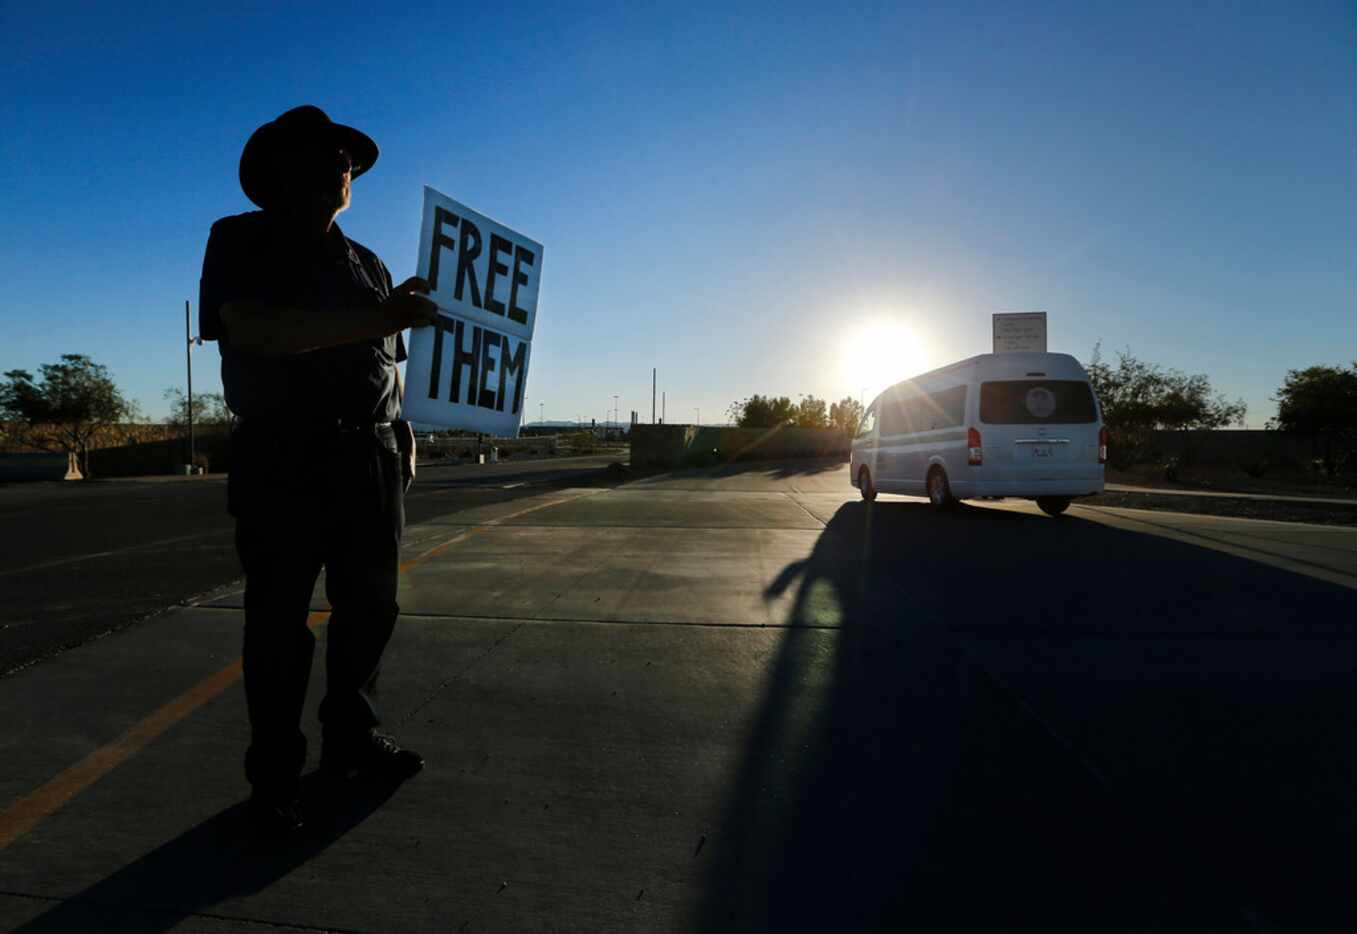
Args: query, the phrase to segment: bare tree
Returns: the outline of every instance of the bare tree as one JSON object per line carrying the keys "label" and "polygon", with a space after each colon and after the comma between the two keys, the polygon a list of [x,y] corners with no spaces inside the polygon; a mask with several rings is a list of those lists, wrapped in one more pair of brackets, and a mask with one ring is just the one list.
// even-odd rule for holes
{"label": "bare tree", "polygon": [[[203,426],[218,427],[230,425],[233,416],[220,393],[194,393],[192,418],[194,425]],[[165,424],[180,427],[187,426],[189,420],[188,401],[183,391],[175,387],[164,390],[163,396],[170,404],[170,415],[164,419]]]}

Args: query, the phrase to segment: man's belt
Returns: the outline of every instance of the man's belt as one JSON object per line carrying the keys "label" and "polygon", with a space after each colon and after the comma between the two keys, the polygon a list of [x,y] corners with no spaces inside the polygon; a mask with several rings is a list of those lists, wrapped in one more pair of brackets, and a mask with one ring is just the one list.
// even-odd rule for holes
{"label": "man's belt", "polygon": [[371,419],[333,418],[308,416],[284,418],[240,417],[236,419],[237,428],[304,434],[349,433],[371,431],[391,428],[393,423],[389,421],[379,421]]}

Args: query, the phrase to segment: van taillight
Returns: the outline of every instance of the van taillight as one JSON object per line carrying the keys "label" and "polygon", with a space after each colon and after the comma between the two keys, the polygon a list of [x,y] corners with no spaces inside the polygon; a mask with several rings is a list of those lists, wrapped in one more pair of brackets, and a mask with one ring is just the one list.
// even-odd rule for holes
{"label": "van taillight", "polygon": [[1108,430],[1104,427],[1100,429],[1098,445],[1098,464],[1107,464],[1108,448]]}
{"label": "van taillight", "polygon": [[967,433],[968,457],[968,465],[983,465],[983,456],[981,436],[978,430],[971,426]]}

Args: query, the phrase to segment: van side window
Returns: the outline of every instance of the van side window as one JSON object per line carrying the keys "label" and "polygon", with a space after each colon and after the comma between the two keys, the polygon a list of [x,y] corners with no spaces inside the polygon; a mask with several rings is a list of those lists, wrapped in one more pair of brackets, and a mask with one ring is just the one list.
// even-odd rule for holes
{"label": "van side window", "polygon": [[925,398],[914,392],[896,391],[882,397],[881,427],[880,432],[883,436],[908,434],[925,429],[920,427],[923,416],[921,404]]}
{"label": "van side window", "polygon": [[928,404],[927,423],[932,429],[937,429],[962,426],[965,418],[966,386],[959,386],[931,394],[926,399]]}
{"label": "van side window", "polygon": [[861,422],[857,436],[860,437],[865,437],[871,434],[875,426],[876,420],[876,404],[869,407]]}
{"label": "van side window", "polygon": [[883,408],[881,434],[886,435],[909,434],[959,426],[964,423],[966,386],[959,386],[929,394],[894,394],[883,398]]}
{"label": "van side window", "polygon": [[943,422],[937,428],[955,428],[966,424],[966,386],[960,386],[934,393],[934,402],[943,416]]}
{"label": "van side window", "polygon": [[881,397],[878,404],[880,408],[880,435],[887,436],[903,433],[909,430],[905,425],[904,401],[897,392],[889,392]]}
{"label": "van side window", "polygon": [[911,433],[930,430],[931,420],[931,405],[928,396],[912,396],[905,407],[905,420],[906,426],[903,430]]}

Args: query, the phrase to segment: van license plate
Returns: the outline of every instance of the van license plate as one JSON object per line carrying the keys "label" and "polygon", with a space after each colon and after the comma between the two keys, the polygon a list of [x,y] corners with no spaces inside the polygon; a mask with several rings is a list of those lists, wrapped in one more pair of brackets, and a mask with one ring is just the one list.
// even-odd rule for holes
{"label": "van license plate", "polygon": [[1050,445],[1034,445],[1031,450],[1033,458],[1049,458],[1053,457],[1053,447]]}

